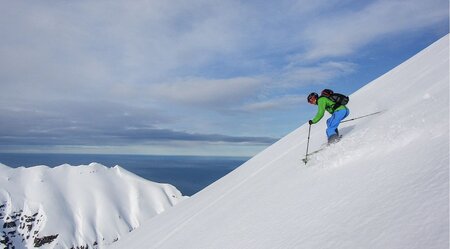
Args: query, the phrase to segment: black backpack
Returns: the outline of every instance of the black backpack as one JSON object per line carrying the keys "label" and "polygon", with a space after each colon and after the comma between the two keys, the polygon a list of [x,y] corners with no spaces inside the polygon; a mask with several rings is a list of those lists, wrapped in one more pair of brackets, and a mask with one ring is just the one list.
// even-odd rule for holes
{"label": "black backpack", "polygon": [[328,98],[337,104],[334,107],[334,109],[337,109],[339,106],[348,104],[349,100],[349,97],[345,95],[338,93],[336,93],[329,89],[324,89],[323,91],[322,89],[321,96],[323,96]]}

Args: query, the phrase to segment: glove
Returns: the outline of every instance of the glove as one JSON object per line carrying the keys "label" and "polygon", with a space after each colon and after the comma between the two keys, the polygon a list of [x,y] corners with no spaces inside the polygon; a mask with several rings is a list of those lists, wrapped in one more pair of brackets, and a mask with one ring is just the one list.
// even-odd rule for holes
{"label": "glove", "polygon": [[314,123],[312,122],[314,121],[310,120],[308,121],[309,125],[312,125]]}

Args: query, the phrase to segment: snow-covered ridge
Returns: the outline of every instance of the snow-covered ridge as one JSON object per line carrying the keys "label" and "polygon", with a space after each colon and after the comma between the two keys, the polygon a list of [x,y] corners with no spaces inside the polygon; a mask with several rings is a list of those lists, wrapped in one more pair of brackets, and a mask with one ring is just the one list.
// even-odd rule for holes
{"label": "snow-covered ridge", "polygon": [[[232,172],[192,197],[146,223],[109,248],[116,249],[180,249],[238,249],[247,248],[270,249],[316,249],[378,248],[389,249],[448,249],[449,243],[449,36],[447,35],[413,57],[350,96],[350,119],[382,110],[380,114],[342,124],[340,130],[344,137],[340,142],[312,156],[306,167],[301,160],[305,154],[308,132],[308,124],[303,125]],[[323,119],[319,124],[312,126],[310,151],[320,148],[326,141],[325,131],[326,125]]]}
{"label": "snow-covered ridge", "polygon": [[41,166],[13,168],[0,164],[0,240],[0,247],[14,248],[101,248],[118,240],[125,234],[140,226],[143,221],[147,220],[173,206],[185,198],[176,188],[170,185],[155,183],[144,179],[118,166],[111,168],[95,163],[87,165],[73,166],[67,164],[52,168],[45,166]]}

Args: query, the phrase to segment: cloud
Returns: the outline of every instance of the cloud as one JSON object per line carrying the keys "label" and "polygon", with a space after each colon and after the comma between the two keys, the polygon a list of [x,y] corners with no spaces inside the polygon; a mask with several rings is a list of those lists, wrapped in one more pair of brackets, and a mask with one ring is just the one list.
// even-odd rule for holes
{"label": "cloud", "polygon": [[130,106],[125,106],[119,103],[90,101],[76,102],[67,101],[54,106],[37,106],[32,109],[24,107],[0,107],[0,114],[2,121],[0,125],[0,143],[1,147],[60,146],[152,146],[158,144],[172,144],[178,142],[185,142],[186,147],[190,143],[204,144],[212,143],[261,145],[269,145],[278,139],[262,136],[247,136],[192,132],[166,128],[159,128],[159,126],[167,126],[176,121],[172,117],[161,115],[161,112],[146,108],[141,108]]}
{"label": "cloud", "polygon": [[252,112],[265,111],[274,110],[287,109],[291,108],[296,107],[305,102],[306,96],[302,95],[301,96],[295,95],[286,95],[288,96],[276,97],[278,98],[273,98],[266,100],[249,103],[246,104],[241,107],[237,108],[236,111]]}
{"label": "cloud", "polygon": [[278,140],[277,138],[267,137],[239,136],[232,136],[220,134],[209,134],[193,133],[168,129],[148,128],[135,128],[131,127],[125,128],[117,128],[113,130],[108,130],[104,129],[100,130],[93,127],[85,127],[70,126],[66,127],[61,127],[43,130],[38,128],[29,130],[25,133],[20,134],[0,133],[0,146],[34,146],[38,145],[41,146],[58,145],[65,146],[69,145],[88,146],[103,146],[144,145],[164,144],[176,142],[224,143],[235,144],[264,145],[269,145]]}
{"label": "cloud", "polygon": [[331,80],[340,77],[351,74],[351,73],[355,72],[358,67],[355,63],[338,61],[329,61],[313,65],[300,65],[292,64],[286,67],[285,71],[282,77],[285,85],[288,87],[302,86],[310,84],[329,84]]}
{"label": "cloud", "polygon": [[378,1],[370,1],[367,5],[360,8],[347,11],[339,11],[335,13],[329,13],[329,16],[313,22],[301,33],[305,41],[309,44],[307,52],[303,53],[301,58],[311,60],[318,60],[323,58],[343,56],[352,54],[368,44],[386,37],[391,34],[401,34],[406,31],[419,30],[438,23],[448,19],[448,1],[438,0],[425,1],[417,0],[380,0]]}
{"label": "cloud", "polygon": [[[233,28],[238,24],[239,20],[231,9],[235,8],[234,4],[203,1],[196,1],[189,3],[182,1],[117,1],[99,2],[79,1],[62,4],[32,3],[16,1],[4,5],[1,12],[2,30],[5,35],[0,47],[3,54],[10,50],[8,60],[3,60],[3,66],[8,66],[8,70],[27,72],[49,78],[37,79],[41,81],[48,79],[47,84],[63,81],[64,78],[51,77],[60,74],[68,76],[65,80],[96,75],[101,76],[78,80],[78,84],[104,83],[113,80],[127,82],[147,81],[161,78],[167,78],[167,74],[179,70],[185,71],[195,69],[206,63],[214,57],[232,52],[239,43],[239,29]],[[103,76],[98,74],[104,72]]]}
{"label": "cloud", "polygon": [[160,84],[156,84],[149,87],[149,92],[153,97],[178,102],[182,104],[210,106],[225,105],[240,102],[250,96],[254,96],[262,87],[265,81],[263,78],[241,77],[226,79],[205,79],[197,78],[181,80],[169,83]]}
{"label": "cloud", "polygon": [[260,144],[270,144],[276,141],[276,138],[264,137],[235,136],[224,135],[220,134],[206,134],[192,133],[181,131],[177,131],[166,129],[152,129],[132,128],[125,131],[124,130],[124,134],[127,139],[130,138],[143,140],[156,141],[189,141],[212,142],[241,143]]}

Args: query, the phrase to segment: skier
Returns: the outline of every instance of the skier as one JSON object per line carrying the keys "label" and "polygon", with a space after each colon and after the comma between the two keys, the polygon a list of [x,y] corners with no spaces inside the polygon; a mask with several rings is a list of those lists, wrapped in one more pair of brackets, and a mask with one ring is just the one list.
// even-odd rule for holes
{"label": "skier", "polygon": [[333,101],[328,97],[323,95],[319,97],[318,93],[312,92],[307,98],[308,103],[315,105],[318,105],[318,110],[316,116],[312,120],[308,120],[310,125],[318,123],[324,115],[325,110],[333,115],[327,120],[327,127],[326,132],[328,139],[328,144],[335,143],[339,141],[339,136],[338,127],[341,121],[346,118],[349,114],[349,110],[346,106]]}

